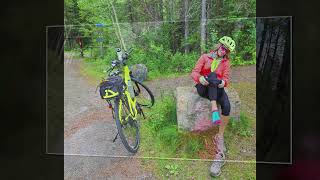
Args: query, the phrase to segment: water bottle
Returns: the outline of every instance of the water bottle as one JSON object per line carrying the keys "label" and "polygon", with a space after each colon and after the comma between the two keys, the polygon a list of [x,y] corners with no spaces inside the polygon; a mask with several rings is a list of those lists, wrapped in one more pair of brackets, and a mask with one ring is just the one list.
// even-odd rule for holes
{"label": "water bottle", "polygon": [[134,91],[131,80],[129,80],[128,83],[127,88],[128,86],[128,90],[131,96],[131,98],[134,98],[135,94],[134,95]]}

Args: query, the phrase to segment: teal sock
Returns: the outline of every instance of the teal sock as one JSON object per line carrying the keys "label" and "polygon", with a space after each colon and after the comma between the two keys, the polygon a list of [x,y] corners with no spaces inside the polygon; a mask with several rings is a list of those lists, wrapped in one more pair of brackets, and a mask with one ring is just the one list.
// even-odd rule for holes
{"label": "teal sock", "polygon": [[220,124],[221,122],[220,118],[219,111],[215,110],[217,111],[213,111],[212,114],[212,122],[215,124]]}

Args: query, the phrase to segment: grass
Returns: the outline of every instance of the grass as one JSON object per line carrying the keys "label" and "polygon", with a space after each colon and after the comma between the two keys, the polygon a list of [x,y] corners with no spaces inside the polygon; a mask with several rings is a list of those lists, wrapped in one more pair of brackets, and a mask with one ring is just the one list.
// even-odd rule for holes
{"label": "grass", "polygon": [[[212,157],[204,145],[204,139],[210,139],[215,132],[210,132],[199,135],[190,133],[182,133],[177,131],[175,100],[173,96],[165,96],[157,100],[156,105],[146,112],[147,120],[141,122],[141,147],[139,151],[140,156],[149,157],[156,157],[161,159],[149,160],[141,160],[145,168],[153,172],[157,178],[164,179],[170,178],[177,179],[210,179],[209,168],[212,162],[208,161],[201,161],[202,156],[201,153],[204,154],[205,159],[212,159]],[[252,139],[255,140],[253,130],[251,126],[254,119],[249,117],[246,112],[242,112],[240,118],[240,122],[231,121],[225,133],[225,139],[228,150],[227,155],[227,159],[234,160],[238,160],[255,161],[255,154],[242,155],[241,150],[242,146],[246,147],[251,145]],[[255,179],[255,163],[243,163],[227,162],[223,168],[224,170],[222,174],[218,179]],[[182,160],[168,160],[167,158],[181,158]],[[189,160],[184,160],[182,159],[199,159],[200,161]]]}
{"label": "grass", "polygon": [[[256,163],[240,163],[226,162],[222,169],[223,173],[218,177],[213,178],[209,174],[209,169],[212,163],[213,162],[190,160],[191,161],[183,160],[160,160],[142,160],[142,165],[147,169],[151,171],[156,175],[156,179],[195,179],[230,179],[234,180],[251,179],[256,179]],[[169,166],[173,166],[175,168],[166,168]],[[174,172],[169,172],[172,171]]]}
{"label": "grass", "polygon": [[[242,103],[241,106],[241,111],[246,112],[246,115],[250,117],[255,119],[256,117],[256,84],[254,83],[244,82],[240,82],[242,83],[231,83],[230,86],[236,90]],[[255,126],[255,121],[253,125]]]}
{"label": "grass", "polygon": [[252,133],[251,125],[252,119],[251,119],[244,114],[246,113],[241,112],[240,115],[240,121],[237,121],[231,120],[229,125],[228,132],[230,132],[230,134],[236,134],[243,137],[250,137],[254,135],[253,131]]}

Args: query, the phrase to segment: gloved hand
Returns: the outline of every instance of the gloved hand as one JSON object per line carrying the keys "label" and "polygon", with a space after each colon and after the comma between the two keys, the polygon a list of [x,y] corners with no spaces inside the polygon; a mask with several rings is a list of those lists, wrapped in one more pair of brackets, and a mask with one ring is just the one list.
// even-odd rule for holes
{"label": "gloved hand", "polygon": [[219,88],[223,88],[225,85],[225,81],[223,80],[221,80],[221,82],[218,86]]}
{"label": "gloved hand", "polygon": [[209,84],[209,81],[208,83],[204,76],[200,76],[199,81],[201,84],[205,86]]}

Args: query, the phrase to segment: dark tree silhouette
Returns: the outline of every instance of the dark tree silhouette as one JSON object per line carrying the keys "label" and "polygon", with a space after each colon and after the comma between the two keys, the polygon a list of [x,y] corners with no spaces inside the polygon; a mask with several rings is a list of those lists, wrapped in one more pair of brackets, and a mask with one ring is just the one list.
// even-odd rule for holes
{"label": "dark tree silhouette", "polygon": [[273,19],[261,19],[257,21],[259,27],[263,23],[263,28],[258,28],[257,35],[261,33],[262,38],[257,38],[259,47],[259,51],[257,57],[257,64],[260,68],[257,68],[257,145],[257,161],[290,162],[290,79],[290,18],[275,18]]}

